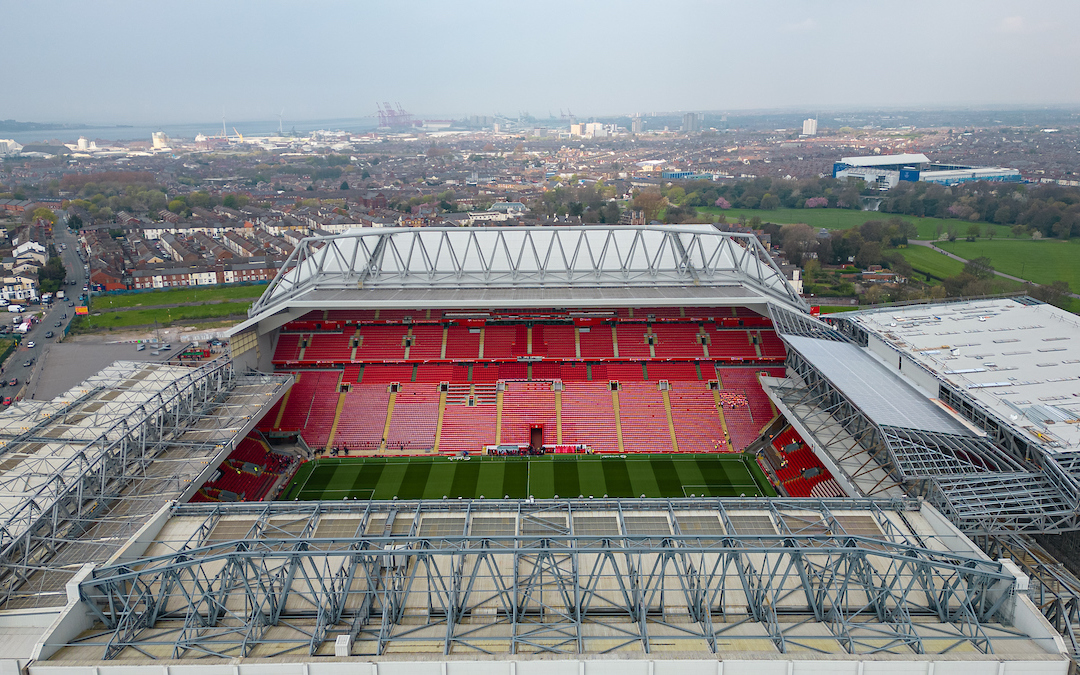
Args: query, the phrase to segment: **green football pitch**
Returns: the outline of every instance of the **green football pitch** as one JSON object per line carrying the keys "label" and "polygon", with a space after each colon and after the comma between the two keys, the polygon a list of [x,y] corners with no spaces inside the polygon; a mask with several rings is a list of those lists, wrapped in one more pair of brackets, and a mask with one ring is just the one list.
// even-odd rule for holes
{"label": "green football pitch", "polygon": [[473,456],[466,460],[446,457],[338,458],[315,460],[302,465],[279,499],[287,501],[302,500],[379,499],[504,498],[603,497],[661,497],[710,496],[714,497],[771,496],[777,495],[751,455],[735,454],[642,454],[638,455],[549,455],[534,457],[501,457]]}

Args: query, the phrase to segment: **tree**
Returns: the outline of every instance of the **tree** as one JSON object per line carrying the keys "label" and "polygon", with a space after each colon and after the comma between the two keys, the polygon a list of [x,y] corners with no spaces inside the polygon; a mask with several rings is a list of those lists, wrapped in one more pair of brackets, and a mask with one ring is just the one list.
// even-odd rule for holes
{"label": "tree", "polygon": [[180,199],[174,199],[168,203],[167,208],[171,213],[179,214],[187,207],[184,201]]}
{"label": "tree", "polygon": [[780,199],[776,196],[766,192],[762,197],[760,203],[760,208],[766,210],[774,210],[780,206]]}
{"label": "tree", "polygon": [[343,180],[341,184],[339,189],[342,190],[349,190],[350,188],[348,182]]}
{"label": "tree", "polygon": [[973,259],[964,265],[964,273],[969,274],[975,278],[984,280],[992,278],[995,274],[995,268],[993,267],[989,258],[984,256]]}
{"label": "tree", "polygon": [[44,207],[39,207],[32,212],[30,219],[34,221],[40,220],[44,220],[55,225],[56,221],[56,215],[51,209]]}
{"label": "tree", "polygon": [[367,169],[363,169],[361,176],[361,179],[366,179],[370,178],[370,174]]}
{"label": "tree", "polygon": [[69,228],[73,231],[77,231],[82,228],[83,223],[82,219],[76,214],[72,214],[68,219],[67,223]]}
{"label": "tree", "polygon": [[233,209],[237,208],[237,200],[236,196],[232,194],[228,194],[223,197],[222,202],[222,206]]}
{"label": "tree", "polygon": [[634,198],[632,204],[632,208],[643,210],[646,222],[654,220],[657,216],[660,209],[663,205],[664,198],[659,191],[653,190],[639,192]]}
{"label": "tree", "polygon": [[872,265],[880,264],[882,255],[882,248],[880,243],[875,241],[868,241],[860,247],[855,257],[855,264],[860,268],[865,269]]}
{"label": "tree", "polygon": [[972,242],[976,240],[980,233],[981,229],[978,224],[972,223],[967,227],[966,234],[966,241]]}
{"label": "tree", "polygon": [[782,248],[792,264],[802,265],[804,256],[808,253],[816,249],[817,240],[813,228],[805,224],[790,224],[782,226],[779,236]]}
{"label": "tree", "polygon": [[66,277],[66,269],[61,258],[55,256],[48,259],[46,265],[39,269],[39,274],[40,290],[43,292],[55,292],[60,289],[64,282]]}
{"label": "tree", "polygon": [[1061,307],[1069,301],[1069,296],[1070,290],[1066,281],[1062,280],[1058,280],[1048,286],[1038,285],[1030,285],[1028,291],[1031,296],[1041,301]]}

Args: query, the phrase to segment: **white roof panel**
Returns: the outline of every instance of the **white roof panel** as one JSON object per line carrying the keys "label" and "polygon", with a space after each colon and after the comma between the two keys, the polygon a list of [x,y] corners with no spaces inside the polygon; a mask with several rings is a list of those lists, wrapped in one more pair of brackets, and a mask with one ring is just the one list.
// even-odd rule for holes
{"label": "white roof panel", "polygon": [[861,156],[843,157],[841,161],[852,166],[876,166],[900,164],[926,164],[930,162],[929,158],[924,154],[920,153],[914,154],[904,153],[906,154]]}

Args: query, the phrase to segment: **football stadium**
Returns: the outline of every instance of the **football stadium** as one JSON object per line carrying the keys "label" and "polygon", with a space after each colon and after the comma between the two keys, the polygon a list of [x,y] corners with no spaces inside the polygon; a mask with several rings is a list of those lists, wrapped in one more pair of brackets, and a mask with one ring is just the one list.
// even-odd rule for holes
{"label": "football stadium", "polygon": [[1080,653],[1080,583],[1075,575],[1080,542],[1080,326],[1074,316],[1026,296],[869,310],[823,321],[794,290],[755,237],[697,225],[364,229],[304,240],[231,336],[228,355],[187,366],[117,362],[55,401],[24,401],[0,415],[0,575],[0,619],[9,640],[0,671],[33,675],[177,673],[432,673],[816,674],[823,672],[988,675],[1069,672]]}

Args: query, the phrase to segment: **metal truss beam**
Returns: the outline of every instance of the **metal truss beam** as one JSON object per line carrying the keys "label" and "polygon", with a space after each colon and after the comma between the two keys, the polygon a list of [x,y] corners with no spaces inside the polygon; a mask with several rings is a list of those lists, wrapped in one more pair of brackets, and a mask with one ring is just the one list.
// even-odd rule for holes
{"label": "metal truss beam", "polygon": [[[902,485],[909,495],[926,497],[959,527],[969,533],[1003,533],[1017,531],[1057,532],[1080,529],[1080,491],[1073,477],[1052,460],[1040,466],[1015,458],[984,438],[921,431],[877,424],[795,349],[788,348],[787,368],[797,376],[775,390],[789,410],[807,411],[800,421],[812,432],[829,429],[831,434],[819,439],[838,463],[851,467],[853,458],[866,457],[849,478],[864,489],[868,483],[858,474],[883,470],[886,474],[870,488]],[[844,448],[830,447],[838,441]],[[838,429],[844,430],[843,438],[839,438]]]}
{"label": "metal truss beam", "polygon": [[[738,534],[738,516],[719,501],[709,501],[727,532],[706,537],[678,531],[681,512],[700,513],[706,501],[678,505],[666,500],[642,500],[640,507],[673,524],[669,534],[633,534],[629,516],[619,515],[619,534],[591,535],[574,531],[574,512],[624,512],[620,502],[519,505],[520,522],[532,532],[549,525],[550,532],[496,536],[467,536],[469,518],[506,512],[496,504],[450,509],[466,521],[461,535],[419,536],[418,523],[426,513],[447,513],[439,504],[367,506],[358,521],[364,532],[378,507],[388,520],[372,534],[338,538],[312,537],[320,518],[348,512],[349,505],[308,505],[305,512],[278,505],[261,510],[227,507],[178,509],[176,514],[203,514],[204,524],[182,552],[99,569],[80,587],[81,596],[99,623],[103,658],[113,659],[129,648],[151,657],[167,645],[171,658],[249,656],[256,650],[312,655],[341,634],[358,642],[354,653],[371,655],[438,643],[443,654],[477,652],[582,654],[613,651],[631,644],[650,654],[653,642],[692,641],[715,652],[720,641],[767,638],[782,652],[805,648],[825,638],[851,653],[887,652],[900,647],[922,653],[929,634],[988,653],[995,647],[984,626],[1007,621],[1005,606],[1015,580],[996,562],[936,550],[885,531],[891,521],[875,502],[861,506],[883,526],[883,538],[845,533],[832,509],[852,510],[853,502],[800,500],[746,501],[770,513],[780,529],[774,534]],[[254,517],[248,538],[215,542],[207,539],[221,515]],[[398,512],[414,520],[407,535],[390,536],[389,524]],[[300,537],[281,537],[273,523],[303,524]],[[732,632],[749,620],[761,628],[749,635]],[[810,616],[815,629],[790,618]],[[603,638],[588,627],[604,624]]]}
{"label": "metal truss beam", "polygon": [[809,310],[754,235],[678,226],[588,226],[577,228],[525,227],[499,228],[406,228],[368,229],[330,237],[305,239],[298,245],[260,299],[249,310],[250,318],[275,310],[313,290],[464,288],[625,287],[744,285],[796,311]]}

